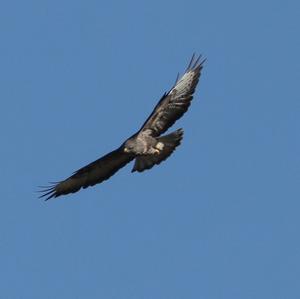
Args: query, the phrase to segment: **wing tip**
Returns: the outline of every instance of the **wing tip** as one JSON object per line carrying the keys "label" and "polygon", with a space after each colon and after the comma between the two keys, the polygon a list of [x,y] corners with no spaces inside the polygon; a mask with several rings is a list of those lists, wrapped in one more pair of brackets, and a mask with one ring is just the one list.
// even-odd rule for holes
{"label": "wing tip", "polygon": [[203,58],[202,54],[198,55],[198,58],[195,53],[196,52],[194,52],[186,69],[186,73],[187,72],[199,69],[200,70],[202,69],[204,64],[207,59],[205,58]]}
{"label": "wing tip", "polygon": [[57,193],[57,188],[56,190],[57,185],[60,182],[55,183],[49,183],[52,185],[46,186],[40,186],[38,187],[42,189],[37,191],[38,192],[44,193],[37,198],[42,199],[45,201],[48,201],[49,199],[58,197],[60,194]]}

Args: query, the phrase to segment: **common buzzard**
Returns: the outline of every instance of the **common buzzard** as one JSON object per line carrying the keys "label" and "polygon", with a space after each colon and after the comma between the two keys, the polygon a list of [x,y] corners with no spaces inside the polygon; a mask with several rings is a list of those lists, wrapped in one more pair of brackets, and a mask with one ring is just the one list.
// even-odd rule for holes
{"label": "common buzzard", "polygon": [[191,103],[195,89],[199,80],[205,59],[201,60],[201,54],[197,59],[194,54],[185,72],[180,79],[178,75],[174,85],[169,92],[165,93],[139,131],[126,140],[119,148],[78,170],[71,176],[64,180],[54,183],[50,186],[43,188],[41,197],[48,199],[76,192],[82,188],[86,188],[100,183],[109,178],[128,163],[135,159],[135,161],[132,172],[136,171],[141,172],[154,166],[159,164],[168,158],[180,143],[183,137],[183,130],[179,129],[169,134],[160,136],[165,132],[187,111]]}

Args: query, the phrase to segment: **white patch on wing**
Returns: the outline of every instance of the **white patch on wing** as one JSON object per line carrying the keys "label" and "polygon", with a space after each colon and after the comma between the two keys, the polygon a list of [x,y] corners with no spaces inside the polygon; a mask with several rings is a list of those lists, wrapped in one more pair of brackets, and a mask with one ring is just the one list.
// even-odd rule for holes
{"label": "white patch on wing", "polygon": [[192,71],[187,72],[189,73],[185,73],[177,83],[174,88],[170,91],[170,95],[173,91],[176,91],[177,94],[180,94],[185,93],[188,88],[190,88],[190,86],[193,80],[194,74],[194,72]]}
{"label": "white patch on wing", "polygon": [[162,149],[163,151],[164,146],[165,145],[161,142],[159,142],[156,144],[156,148],[161,151]]}

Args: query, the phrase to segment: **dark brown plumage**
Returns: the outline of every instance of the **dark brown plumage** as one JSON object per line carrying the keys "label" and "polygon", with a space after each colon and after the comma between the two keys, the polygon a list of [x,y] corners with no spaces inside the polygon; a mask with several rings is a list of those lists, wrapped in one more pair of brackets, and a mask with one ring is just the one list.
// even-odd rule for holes
{"label": "dark brown plumage", "polygon": [[132,172],[136,171],[140,172],[149,169],[167,159],[181,142],[183,135],[183,130],[181,129],[166,135],[160,136],[165,132],[187,111],[191,103],[203,66],[204,60],[201,61],[201,55],[196,59],[194,54],[185,72],[181,78],[176,80],[175,84],[168,93],[165,93],[139,131],[125,141],[119,148],[78,170],[70,177],[60,182],[54,183],[50,186],[43,188],[41,197],[48,199],[62,195],[76,192],[82,188],[86,188],[102,182],[108,179],[121,168],[134,159],[135,163]]}

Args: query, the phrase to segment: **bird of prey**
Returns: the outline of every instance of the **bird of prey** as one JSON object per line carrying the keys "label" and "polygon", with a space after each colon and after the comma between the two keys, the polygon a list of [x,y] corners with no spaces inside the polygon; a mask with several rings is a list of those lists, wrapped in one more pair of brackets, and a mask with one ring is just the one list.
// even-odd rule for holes
{"label": "bird of prey", "polygon": [[185,72],[180,78],[178,74],[175,84],[169,91],[163,95],[151,114],[139,130],[124,142],[120,147],[95,161],[74,172],[72,176],[64,180],[54,183],[50,186],[43,188],[41,197],[45,197],[46,200],[63,195],[76,192],[82,188],[86,188],[102,182],[108,179],[128,163],[135,160],[132,172],[138,171],[139,172],[149,169],[167,159],[181,142],[183,135],[183,130],[179,129],[167,135],[161,135],[166,131],[187,111],[191,103],[195,89],[199,80],[205,59],[201,59],[201,55],[197,58],[194,53]]}

